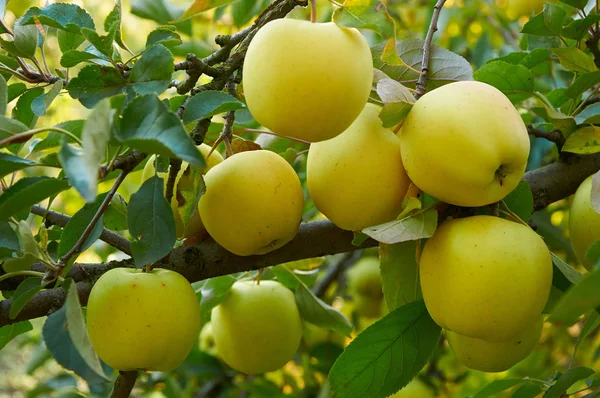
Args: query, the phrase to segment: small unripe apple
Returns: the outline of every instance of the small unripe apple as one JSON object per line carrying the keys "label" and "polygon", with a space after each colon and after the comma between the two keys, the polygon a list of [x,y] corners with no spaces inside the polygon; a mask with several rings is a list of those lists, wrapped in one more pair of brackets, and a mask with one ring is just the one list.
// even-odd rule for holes
{"label": "small unripe apple", "polygon": [[360,115],[346,131],[332,139],[310,145],[307,163],[307,186],[317,209],[339,227],[346,230],[359,231],[367,227],[393,220],[400,214],[404,197],[408,189],[410,182],[403,166],[399,138],[389,129],[384,128],[378,115],[381,108],[373,104],[367,104]]}
{"label": "small unripe apple", "polygon": [[214,356],[216,355],[216,348],[214,336],[212,328],[212,323],[208,322],[203,326],[199,336],[199,346],[200,350]]}
{"label": "small unripe apple", "polygon": [[600,239],[600,214],[596,212],[591,203],[592,175],[582,183],[574,195],[569,216],[569,233],[571,243],[577,258],[581,264],[585,266],[588,270],[592,270],[594,264],[590,263],[586,258],[586,253],[591,244]]}
{"label": "small unripe apple", "polygon": [[123,371],[136,369],[167,372],[173,370],[183,362],[197,341],[200,330],[200,309],[197,297],[189,282],[181,275],[173,271],[162,269],[155,269],[151,272],[143,272],[139,269],[115,268],[102,275],[92,288],[87,305],[87,327],[92,345],[100,358],[110,366]]}
{"label": "small unripe apple", "polygon": [[487,372],[501,372],[507,370],[527,357],[533,350],[538,343],[542,334],[543,324],[542,317],[532,324],[524,326],[520,336],[508,342],[494,343],[479,339],[460,335],[450,331],[446,332],[447,339],[452,349],[464,365],[472,369]]}
{"label": "small unripe apple", "polygon": [[549,297],[553,272],[550,253],[541,237],[527,226],[497,217],[487,216],[475,216],[448,221],[441,225],[425,245],[420,260],[420,278],[423,297],[428,310],[435,322],[442,327],[459,334],[492,342],[513,342],[522,332],[523,326],[533,323],[540,315]]}
{"label": "small unripe apple", "polygon": [[[179,172],[176,177],[173,194],[171,201],[171,206],[176,222],[176,231],[178,239],[184,237],[184,225],[183,220],[179,212],[179,208],[185,204],[180,203],[181,196],[178,201],[177,189],[182,178],[190,178],[189,173],[184,175],[189,166],[188,162],[183,161]],[[211,147],[205,144],[202,144],[197,147],[205,159],[206,166],[202,171],[202,175],[224,160],[219,151],[213,151],[209,158]],[[188,224],[185,234],[185,238],[198,237],[205,237],[207,233],[198,212],[198,210],[192,217]],[[142,183],[151,177],[156,174],[164,180],[164,190],[166,191],[169,175],[169,171],[156,173],[155,162],[156,156],[152,155],[148,160],[143,170],[142,177]]]}
{"label": "small unripe apple", "polygon": [[268,23],[259,30],[249,45],[243,68],[243,85],[245,98],[250,112],[258,122],[277,134],[314,142],[330,139],[343,132],[360,113],[369,97],[373,78],[373,63],[368,43],[356,29],[340,27],[334,23],[312,23],[308,21],[289,19],[278,19]]}
{"label": "small unripe apple", "polygon": [[261,281],[259,285],[253,281],[238,281],[232,287],[226,300],[213,309],[211,319],[217,352],[224,361],[234,369],[247,374],[257,374],[277,370],[291,360],[299,347],[302,336],[302,323],[293,293],[277,281]]}
{"label": "small unripe apple", "polygon": [[266,150],[257,150],[237,153],[211,169],[205,176],[206,190],[199,203],[200,216],[208,232],[214,240],[230,252],[242,256],[267,253],[284,245],[294,238],[301,222],[304,204],[303,190],[300,181],[293,168],[281,156]]}
{"label": "small unripe apple", "polygon": [[383,298],[382,287],[380,273],[380,261],[375,257],[364,257],[359,260],[348,270],[347,275],[348,290],[352,294],[379,300]]}
{"label": "small unripe apple", "polygon": [[416,102],[405,120],[399,135],[401,142],[403,164],[412,182],[422,190],[446,203],[470,207],[481,206],[496,202],[507,196],[518,184],[525,171],[530,147],[530,142],[526,127],[519,113],[505,95],[493,86],[478,81],[462,81],[445,85],[429,92]]}

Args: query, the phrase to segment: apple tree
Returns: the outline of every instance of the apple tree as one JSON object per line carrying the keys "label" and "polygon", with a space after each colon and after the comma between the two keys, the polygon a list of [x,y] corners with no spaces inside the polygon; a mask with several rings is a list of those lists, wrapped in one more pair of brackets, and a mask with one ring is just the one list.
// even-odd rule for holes
{"label": "apple tree", "polygon": [[[0,369],[8,382],[0,381],[0,393],[29,396],[304,397],[600,397],[600,182],[600,18],[598,0],[344,0],[208,0],[52,1],[0,0]],[[25,384],[15,387],[14,377],[28,373]]]}

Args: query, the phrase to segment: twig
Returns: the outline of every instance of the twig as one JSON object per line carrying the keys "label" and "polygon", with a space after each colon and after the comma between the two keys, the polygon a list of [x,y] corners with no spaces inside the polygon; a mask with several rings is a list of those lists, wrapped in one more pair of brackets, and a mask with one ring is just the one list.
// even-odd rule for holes
{"label": "twig", "polygon": [[134,386],[138,376],[138,372],[134,370],[135,371],[120,371],[118,376],[116,380],[112,391],[110,397],[113,398],[125,398],[129,397]]}
{"label": "twig", "polygon": [[313,289],[313,293],[318,297],[322,298],[331,284],[338,279],[339,275],[341,274],[352,265],[360,258],[361,253],[360,249],[356,251],[347,253],[340,260],[333,264],[328,267],[326,272],[324,276],[317,282]]}
{"label": "twig", "polygon": [[426,89],[427,75],[429,71],[429,64],[432,40],[435,33],[438,29],[438,22],[441,10],[446,0],[438,0],[435,6],[430,24],[423,47],[423,55],[421,71],[421,75],[420,75],[416,85],[416,91],[414,95],[417,100],[426,93]]}
{"label": "twig", "polygon": [[565,142],[565,138],[560,130],[554,130],[549,132],[541,129],[535,128],[530,125],[526,127],[529,135],[540,138],[543,138],[556,144],[559,151],[561,150]]}
{"label": "twig", "polygon": [[166,188],[165,195],[166,201],[170,204],[175,193],[175,185],[177,177],[181,169],[182,163],[181,159],[174,158],[170,158],[170,164],[169,173]]}
{"label": "twig", "polygon": [[[39,205],[33,205],[31,209],[31,213],[45,218],[47,224],[52,225],[56,225],[61,227],[65,227],[72,217],[67,216],[67,215],[50,210],[48,210],[44,207]],[[131,255],[130,248],[130,241],[124,237],[109,230],[104,228],[99,239],[114,247],[126,254]]]}
{"label": "twig", "polygon": [[59,133],[68,137],[76,142],[82,146],[82,141],[77,137],[70,132],[66,130],[56,127],[44,127],[36,129],[17,134],[12,135],[0,141],[0,148],[4,146],[9,145],[15,143],[20,143],[25,142],[35,135],[44,132],[50,131]]}
{"label": "twig", "polygon": [[[233,155],[233,152],[231,146],[233,126],[235,121],[235,111],[230,111],[226,114],[224,127],[220,138],[224,141],[226,148],[226,152],[228,157]],[[236,97],[236,86],[235,82],[234,75],[232,74],[226,86],[229,94],[235,98]]]}
{"label": "twig", "polygon": [[124,156],[116,158],[112,163],[112,167],[109,169],[108,165],[100,168],[99,174],[101,179],[105,178],[113,170],[124,170],[131,171],[147,157],[145,153],[138,151],[134,151]]}

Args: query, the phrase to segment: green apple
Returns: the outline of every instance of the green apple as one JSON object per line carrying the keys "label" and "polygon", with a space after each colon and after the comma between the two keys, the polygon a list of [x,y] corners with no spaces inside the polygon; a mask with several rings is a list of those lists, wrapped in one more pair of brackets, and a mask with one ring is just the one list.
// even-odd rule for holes
{"label": "green apple", "polygon": [[214,337],[218,355],[232,368],[247,374],[257,374],[277,370],[291,360],[299,347],[302,336],[302,323],[293,292],[277,282],[269,280],[258,283],[251,281],[239,281],[234,284],[226,300],[212,310],[212,321]]}
{"label": "green apple", "polygon": [[420,278],[423,297],[428,310],[435,322],[442,327],[459,334],[492,342],[509,342],[520,336],[524,325],[530,324],[539,317],[549,297],[553,272],[550,253],[542,239],[527,226],[493,216],[475,216],[449,221],[441,225],[425,245],[420,258]]}
{"label": "green apple", "polygon": [[284,245],[294,238],[301,222],[304,204],[303,190],[300,181],[293,168],[281,156],[266,150],[257,150],[237,153],[211,169],[205,176],[206,191],[199,201],[200,216],[208,232],[214,240],[230,252],[242,256],[267,253]]}
{"label": "green apple", "polygon": [[200,350],[216,357],[216,348],[214,336],[211,322],[208,322],[203,326],[199,336],[199,346]]}
{"label": "green apple", "polygon": [[399,391],[388,398],[435,398],[433,391],[422,382],[415,378]]}
{"label": "green apple", "polygon": [[591,198],[592,180],[593,176],[589,176],[579,187],[574,196],[569,215],[569,233],[572,246],[579,262],[589,270],[593,268],[594,264],[590,263],[586,258],[586,252],[591,244],[600,239],[600,214],[592,207]]}
{"label": "green apple", "polygon": [[533,350],[538,343],[541,337],[543,326],[543,320],[541,316],[539,319],[532,324],[523,328],[521,335],[510,341],[498,343],[494,343],[479,339],[460,335],[447,330],[446,335],[450,346],[462,363],[469,368],[485,372],[501,372],[507,370],[527,357]]}
{"label": "green apple", "polygon": [[[171,206],[176,222],[176,231],[178,239],[184,237],[185,232],[185,238],[199,237],[201,238],[206,237],[206,232],[198,211],[193,215],[187,226],[187,231],[184,231],[184,225],[183,220],[179,212],[179,207],[183,206],[182,197],[177,195],[179,185],[182,180],[190,179],[189,163],[183,161],[179,172],[176,177],[173,196],[171,200]],[[215,151],[208,157],[212,147],[202,144],[197,147],[205,159],[206,163],[206,167],[202,171],[203,175],[215,166],[223,161],[223,158],[219,152]],[[164,180],[164,189],[166,189],[169,176],[169,172],[156,173],[155,164],[156,155],[152,155],[148,160],[144,168],[142,175],[142,183],[151,177],[156,174]]]}
{"label": "green apple", "polygon": [[526,127],[518,111],[501,91],[485,83],[474,81],[462,81],[445,85],[426,94],[416,102],[406,119],[399,134],[404,166],[412,182],[422,190],[449,204],[471,207],[487,205],[501,200],[517,186],[525,170],[529,153],[530,143]]}
{"label": "green apple", "polygon": [[100,358],[110,366],[123,371],[136,369],[167,372],[173,370],[183,362],[197,341],[200,330],[200,309],[197,297],[189,282],[182,276],[176,272],[164,269],[156,269],[148,273],[139,269],[115,268],[102,275],[94,285],[90,294],[87,306],[87,327],[92,345]]}
{"label": "green apple", "polygon": [[327,329],[319,327],[315,325],[309,323],[305,323],[303,331],[303,339],[305,343],[309,348],[312,347],[327,343],[334,344],[343,347],[345,346],[345,337],[334,331]]}
{"label": "green apple", "polygon": [[332,138],[343,132],[360,113],[369,97],[373,79],[373,63],[368,43],[356,29],[340,27],[334,23],[312,23],[308,21],[289,19],[276,19],[263,26],[251,41],[245,58],[243,72],[243,85],[245,98],[251,113],[258,122],[278,135],[293,137],[311,142],[316,142]]}
{"label": "green apple", "polygon": [[532,14],[536,14],[542,11],[545,3],[551,1],[543,0],[508,0],[507,9],[508,15],[512,18],[523,16],[531,16]]}
{"label": "green apple", "polygon": [[307,163],[307,186],[317,209],[339,227],[346,230],[359,231],[367,227],[380,224],[394,219],[400,214],[404,197],[407,192],[410,182],[403,166],[400,150],[400,140],[392,131],[383,127],[378,115],[382,108],[373,104],[367,104],[359,116],[346,131],[332,139],[310,145]]}
{"label": "green apple", "polygon": [[380,273],[380,263],[377,257],[363,257],[354,264],[347,272],[347,279],[348,289],[351,294],[370,298],[380,300],[383,298],[382,287]]}

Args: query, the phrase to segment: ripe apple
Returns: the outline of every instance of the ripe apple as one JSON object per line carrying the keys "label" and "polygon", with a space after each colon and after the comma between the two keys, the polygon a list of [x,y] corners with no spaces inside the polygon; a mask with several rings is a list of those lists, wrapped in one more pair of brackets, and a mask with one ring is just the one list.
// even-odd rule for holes
{"label": "ripe apple", "polygon": [[294,170],[281,156],[266,150],[257,150],[237,153],[211,169],[205,176],[206,192],[200,199],[199,207],[201,219],[210,235],[223,247],[233,253],[242,256],[267,253],[280,247],[292,240],[297,233],[302,216],[304,203],[303,192],[299,179]]}
{"label": "ripe apple", "polygon": [[446,332],[447,339],[452,349],[463,364],[472,369],[487,372],[501,372],[507,370],[527,357],[533,350],[538,343],[542,334],[543,324],[543,320],[541,316],[539,319],[532,324],[522,329],[521,335],[514,339],[506,342],[494,343],[479,339],[465,336],[449,331]]}
{"label": "ripe apple", "polygon": [[182,276],[176,272],[164,269],[155,269],[148,274],[139,269],[115,268],[102,275],[92,288],[87,305],[87,327],[91,342],[99,357],[111,367],[124,371],[137,369],[166,372],[175,369],[183,362],[197,341],[200,330],[200,309],[197,297],[189,282]]}
{"label": "ripe apple", "polygon": [[530,324],[540,316],[549,296],[553,273],[550,253],[542,239],[527,226],[493,216],[474,216],[449,221],[441,225],[423,249],[420,261],[420,278],[423,297],[430,314],[438,325],[456,333],[493,342],[509,342],[520,336],[524,325]]}
{"label": "ripe apple", "polygon": [[411,381],[403,388],[399,391],[389,397],[390,398],[435,398],[433,391],[422,382],[416,378]]}
{"label": "ripe apple", "polygon": [[[185,204],[179,202],[176,194],[179,183],[182,178],[190,178],[189,174],[184,175],[189,166],[188,162],[183,161],[179,172],[177,176],[174,188],[174,193],[171,202],[171,206],[176,222],[176,232],[178,238],[184,237],[184,232],[186,238],[195,237],[206,237],[206,231],[201,220],[198,211],[188,223],[187,231],[184,230],[184,224],[178,209]],[[204,174],[224,160],[219,152],[213,151],[210,157],[208,157],[211,147],[205,144],[202,144],[197,147],[204,157],[206,162],[206,166],[202,173]],[[154,165],[156,156],[152,155],[148,160],[143,170],[142,177],[142,183],[151,177],[157,172]],[[166,189],[169,176],[169,171],[156,174],[164,180],[164,189]]]}
{"label": "ripe apple", "polygon": [[569,232],[571,243],[577,258],[581,264],[585,266],[589,271],[595,266],[586,259],[586,252],[591,244],[600,239],[600,216],[591,205],[592,175],[582,183],[574,195],[569,216]]}
{"label": "ripe apple", "polygon": [[212,323],[217,352],[224,361],[234,369],[247,374],[257,374],[277,370],[291,360],[299,347],[302,336],[302,323],[293,292],[277,282],[269,280],[258,283],[251,281],[239,281],[234,284],[226,300],[212,310]]}
{"label": "ripe apple", "polygon": [[449,204],[472,207],[486,205],[501,200],[517,186],[525,170],[530,148],[530,143],[526,127],[518,112],[502,92],[487,84],[474,81],[462,81],[445,85],[426,94],[417,101],[408,115],[399,134],[401,142],[403,162],[409,177],[420,189]]}
{"label": "ripe apple", "polygon": [[312,23],[308,21],[289,19],[279,19],[270,22],[260,29],[250,43],[244,63],[243,74],[243,85],[245,98],[251,113],[258,122],[279,135],[292,137],[311,142],[316,142],[332,138],[343,132],[360,113],[369,97],[373,78],[373,63],[368,43],[357,30],[338,26],[334,23]]}
{"label": "ripe apple", "polygon": [[507,8],[507,12],[510,17],[514,18],[522,16],[531,16],[532,14],[536,14],[542,11],[544,4],[548,1],[544,0],[508,0]]}
{"label": "ripe apple", "polygon": [[362,112],[347,130],[333,139],[312,144],[309,151],[307,163],[307,186],[317,209],[339,227],[346,230],[359,231],[365,228],[392,220],[400,214],[404,197],[408,189],[410,182],[403,166],[400,150],[400,141],[392,131],[383,127],[378,115],[381,108],[373,104],[367,104]]}
{"label": "ripe apple", "polygon": [[208,322],[203,326],[199,336],[199,346],[200,350],[216,357],[216,347],[215,342],[214,335],[211,322]]}

